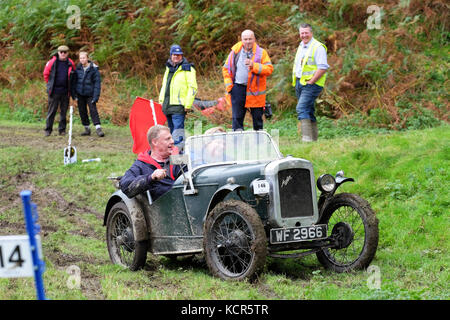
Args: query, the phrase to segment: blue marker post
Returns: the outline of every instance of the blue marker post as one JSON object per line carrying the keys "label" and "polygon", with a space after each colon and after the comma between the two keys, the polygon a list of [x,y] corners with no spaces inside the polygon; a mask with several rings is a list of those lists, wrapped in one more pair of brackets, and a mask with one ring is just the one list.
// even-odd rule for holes
{"label": "blue marker post", "polygon": [[42,275],[45,269],[45,263],[40,259],[39,254],[38,246],[35,235],[40,232],[40,227],[37,223],[38,218],[37,207],[35,203],[31,203],[31,191],[25,190],[20,193],[22,200],[27,232],[29,236],[29,238],[31,253],[34,269],[34,276],[36,288],[37,296],[37,300],[46,300]]}

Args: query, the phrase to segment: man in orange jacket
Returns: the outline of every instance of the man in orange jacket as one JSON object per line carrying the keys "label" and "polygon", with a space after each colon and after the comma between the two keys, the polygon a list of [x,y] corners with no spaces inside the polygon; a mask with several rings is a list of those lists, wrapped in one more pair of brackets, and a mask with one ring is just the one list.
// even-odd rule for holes
{"label": "man in orange jacket", "polygon": [[263,115],[266,98],[266,77],[272,74],[273,70],[273,66],[267,51],[261,48],[256,43],[254,32],[250,30],[244,30],[241,35],[241,41],[234,45],[223,67],[223,75],[227,93],[227,100],[232,106],[232,127],[234,131],[244,129],[244,118],[248,107],[252,117],[254,130],[259,130],[263,129]]}

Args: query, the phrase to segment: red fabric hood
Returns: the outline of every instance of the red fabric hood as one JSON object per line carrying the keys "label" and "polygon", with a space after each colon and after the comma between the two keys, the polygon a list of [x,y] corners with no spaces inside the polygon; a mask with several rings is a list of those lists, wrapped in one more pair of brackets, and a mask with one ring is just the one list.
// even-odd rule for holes
{"label": "red fabric hood", "polygon": [[140,152],[138,155],[137,159],[144,162],[149,164],[153,164],[154,165],[155,160],[149,155],[150,150],[146,150],[148,151]]}
{"label": "red fabric hood", "polygon": [[[150,164],[154,166],[158,169],[162,169],[161,165],[153,158],[150,156],[149,151],[151,150],[147,150],[147,151],[139,153],[137,159],[146,163]],[[173,167],[174,166],[170,165],[170,178],[173,180],[175,180],[173,173]]]}

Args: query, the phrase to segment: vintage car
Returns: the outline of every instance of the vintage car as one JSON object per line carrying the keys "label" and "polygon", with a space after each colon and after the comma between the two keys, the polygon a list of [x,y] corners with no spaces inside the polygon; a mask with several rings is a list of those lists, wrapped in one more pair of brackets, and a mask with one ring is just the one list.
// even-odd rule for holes
{"label": "vintage car", "polygon": [[[285,258],[296,258],[315,253],[321,264],[339,273],[368,267],[375,255],[378,243],[378,221],[368,202],[357,195],[346,193],[336,194],[336,190],[342,183],[355,180],[345,177],[341,170],[335,177],[329,174],[320,175],[316,183],[312,163],[304,159],[281,155],[275,140],[266,131],[242,131],[192,136],[187,139],[184,155],[171,156],[173,163],[185,165],[181,175],[177,177],[172,189],[153,202],[148,192],[130,199],[118,189],[107,202],[104,219],[108,251],[112,262],[135,270],[144,267],[148,251],[155,255],[173,256],[203,253],[211,273],[220,278],[237,280],[255,277],[264,267],[266,256]],[[321,193],[317,198],[316,184]]]}

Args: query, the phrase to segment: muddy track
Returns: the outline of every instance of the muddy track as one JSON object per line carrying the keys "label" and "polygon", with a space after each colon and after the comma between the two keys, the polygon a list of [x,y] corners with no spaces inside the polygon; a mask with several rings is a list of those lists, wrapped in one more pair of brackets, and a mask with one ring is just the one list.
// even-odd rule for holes
{"label": "muddy track", "polygon": [[[54,131],[51,136],[45,138],[43,129],[37,125],[22,127],[0,124],[0,149],[4,147],[19,146],[26,146],[36,148],[41,148],[44,150],[62,150],[68,145],[68,135],[60,136]],[[72,138],[72,144],[81,150],[90,151],[117,151],[130,152],[132,145],[132,141],[131,134],[123,128],[119,129],[104,129],[105,133],[105,137],[101,138],[95,134],[95,129],[91,136],[83,137],[79,135],[83,130],[81,126],[74,126]]]}
{"label": "muddy track", "polygon": [[[27,189],[32,191],[33,197],[33,202],[37,204],[39,216],[40,233],[44,240],[53,233],[57,232],[60,228],[54,223],[55,216],[65,216],[67,223],[74,227],[69,233],[75,235],[98,240],[103,239],[103,235],[99,235],[91,225],[84,218],[85,214],[94,214],[97,218],[102,217],[102,213],[94,212],[88,208],[82,208],[71,202],[67,202],[59,192],[50,188],[39,189],[29,182],[24,182],[16,185],[14,191],[2,193],[0,200],[0,213],[15,208],[22,208],[21,199],[17,196],[21,190]],[[73,265],[80,266],[82,279],[80,290],[87,299],[104,299],[101,288],[100,281],[102,277],[91,273],[82,266],[92,265],[96,266],[108,263],[108,261],[91,255],[77,254],[70,254],[63,252],[57,248],[44,248],[45,260],[49,262],[57,269],[66,271],[69,266]],[[11,222],[6,220],[0,219],[0,235],[14,235],[26,233],[24,222]],[[51,207],[55,213],[52,217],[44,214],[44,208]],[[15,176],[16,180],[20,180],[23,178]]]}
{"label": "muddy track", "polygon": [[[103,218],[103,212],[99,212],[82,204],[66,200],[62,192],[50,186],[44,187],[37,187],[33,182],[39,173],[39,168],[25,160],[15,159],[16,163],[24,164],[22,172],[15,174],[7,173],[8,163],[0,163],[0,235],[14,235],[26,233],[23,217],[21,198],[17,195],[23,190],[30,190],[32,194],[32,201],[37,204],[42,237],[50,239],[53,234],[61,230],[60,224],[56,220],[63,218],[69,229],[69,234],[97,240],[104,240],[104,234],[99,234],[91,223],[93,214],[101,225]],[[44,245],[44,259],[57,270],[66,271],[69,266],[75,265],[80,267],[82,280],[80,289],[86,299],[105,299],[100,282],[103,276],[92,272],[90,266],[96,266],[108,264],[109,260],[84,252],[67,253],[67,249],[61,250],[53,245]],[[63,155],[63,149],[67,146],[68,136],[59,136],[54,131],[51,137],[44,137],[42,128],[36,125],[23,127],[0,124],[0,153],[4,148],[17,147],[27,147],[33,150],[39,150],[35,158],[38,164],[41,150],[61,151],[61,162]],[[81,137],[82,128],[75,127],[71,143],[84,152],[130,152],[132,147],[132,140],[130,134],[124,130],[118,129],[105,130],[105,137],[100,138],[95,134],[89,137]]]}
{"label": "muddy track", "polygon": [[[9,163],[0,163],[0,235],[26,234],[23,216],[21,199],[18,195],[23,190],[30,190],[32,194],[32,201],[37,204],[45,260],[53,268],[64,274],[70,266],[78,266],[81,270],[81,284],[80,289],[85,299],[106,299],[101,284],[104,274],[96,271],[96,267],[110,264],[109,259],[104,256],[98,257],[88,251],[78,250],[70,251],[71,247],[60,244],[53,237],[54,233],[61,232],[61,220],[68,224],[68,234],[90,239],[104,241],[104,233],[98,231],[98,226],[103,223],[103,212],[99,212],[84,203],[69,201],[63,191],[56,189],[51,183],[43,187],[37,187],[34,183],[42,172],[43,168],[40,162],[43,155],[42,150],[53,152],[61,152],[61,163],[63,156],[63,150],[67,145],[68,136],[57,136],[54,131],[52,136],[45,138],[42,129],[39,125],[28,125],[24,127],[0,124],[0,152],[6,148],[24,147],[39,151],[35,155],[31,155],[26,159],[14,159],[14,165],[22,169],[20,173],[8,173]],[[100,138],[95,135],[88,137],[78,136],[82,131],[82,127],[74,129],[73,143],[77,148],[78,152],[92,152],[101,151],[113,154],[118,152],[131,153],[132,141],[130,133],[122,128],[105,129],[105,138]],[[148,254],[144,269],[152,279],[152,286],[162,290],[170,288],[176,289],[178,284],[166,279],[157,273],[162,263],[165,268],[176,270],[183,269],[198,269],[202,272],[209,273],[204,257],[184,258],[180,257],[176,262]],[[257,283],[256,288],[262,294],[271,298],[278,298],[278,294],[263,283]],[[141,287],[138,283],[130,282],[129,287]],[[92,225],[93,215],[97,221]],[[58,297],[49,297],[54,299]]]}

